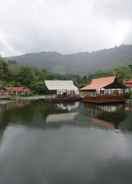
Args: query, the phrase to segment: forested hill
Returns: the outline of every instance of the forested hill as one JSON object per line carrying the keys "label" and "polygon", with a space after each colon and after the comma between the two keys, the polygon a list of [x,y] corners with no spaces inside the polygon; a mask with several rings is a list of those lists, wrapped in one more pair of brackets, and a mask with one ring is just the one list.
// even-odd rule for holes
{"label": "forested hill", "polygon": [[52,72],[63,74],[71,73],[74,74],[87,74],[95,72],[98,70],[102,70],[114,68],[120,66],[122,66],[132,64],[132,45],[122,45],[122,46],[109,49],[106,49],[93,52],[89,53],[87,52],[65,55],[54,52],[44,52],[27,54],[19,56],[9,58],[12,62],[12,60],[15,60],[17,64],[24,64],[34,66],[40,68],[45,68]]}

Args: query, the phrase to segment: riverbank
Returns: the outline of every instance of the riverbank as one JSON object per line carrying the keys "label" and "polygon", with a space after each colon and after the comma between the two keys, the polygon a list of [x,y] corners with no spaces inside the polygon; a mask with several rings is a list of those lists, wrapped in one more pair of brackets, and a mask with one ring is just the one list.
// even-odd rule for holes
{"label": "riverbank", "polygon": [[55,95],[39,95],[37,96],[20,97],[20,96],[15,97],[15,100],[26,100],[31,101],[42,100],[46,102],[69,102],[80,101],[82,98],[79,96],[72,96],[62,97],[58,97]]}
{"label": "riverbank", "polygon": [[[0,97],[0,104],[9,103],[15,101],[38,101],[42,100],[44,102],[57,102],[55,103],[64,102],[70,102],[81,101],[83,97],[79,96],[71,97],[56,97],[56,95],[36,95],[32,96],[9,96],[5,98],[1,97],[3,98]],[[131,103],[132,99],[128,99],[126,102],[126,103],[130,101]]]}
{"label": "riverbank", "polygon": [[37,95],[33,96],[0,96],[0,102],[3,101],[7,100],[5,101],[9,100],[7,101],[21,100],[45,100],[51,98],[55,98],[55,96],[51,95],[53,96],[49,95]]}
{"label": "riverbank", "polygon": [[19,100],[44,100],[48,98],[51,98],[51,96],[43,95],[38,95],[34,96],[18,96],[14,97],[14,99]]}

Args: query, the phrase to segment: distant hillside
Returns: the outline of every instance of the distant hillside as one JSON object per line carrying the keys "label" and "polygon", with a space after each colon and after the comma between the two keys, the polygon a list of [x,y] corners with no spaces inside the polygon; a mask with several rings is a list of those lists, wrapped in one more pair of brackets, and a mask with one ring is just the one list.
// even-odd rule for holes
{"label": "distant hillside", "polygon": [[93,52],[89,53],[87,52],[65,55],[54,52],[44,52],[27,54],[19,56],[16,56],[8,58],[10,60],[16,61],[17,64],[26,65],[24,64],[29,65],[40,68],[45,68],[52,72],[64,74],[66,73],[83,74],[88,74],[94,72],[98,70],[110,69],[114,67],[125,65],[132,64],[132,45],[122,45],[122,46],[109,49],[106,49]]}

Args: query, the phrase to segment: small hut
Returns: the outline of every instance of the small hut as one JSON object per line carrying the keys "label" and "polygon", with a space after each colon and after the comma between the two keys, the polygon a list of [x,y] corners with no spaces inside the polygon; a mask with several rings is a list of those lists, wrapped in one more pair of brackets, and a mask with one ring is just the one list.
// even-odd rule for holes
{"label": "small hut", "polygon": [[29,88],[25,87],[20,86],[22,87],[20,87],[17,86],[13,87],[8,87],[6,88],[9,94],[12,95],[30,95],[32,92]]}
{"label": "small hut", "polygon": [[81,89],[84,95],[84,101],[86,102],[99,103],[103,103],[120,102],[124,102],[125,100],[125,93],[126,87],[123,83],[119,82],[116,76],[108,76],[110,77],[105,77],[94,79],[91,82],[91,83],[86,86],[82,88]]}

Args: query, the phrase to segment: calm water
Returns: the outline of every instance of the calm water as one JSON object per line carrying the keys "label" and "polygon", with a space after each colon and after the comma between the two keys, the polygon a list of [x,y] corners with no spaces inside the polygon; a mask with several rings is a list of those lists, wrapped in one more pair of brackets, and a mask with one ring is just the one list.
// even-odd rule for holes
{"label": "calm water", "polygon": [[45,104],[42,102],[34,102],[30,103],[19,102],[15,103],[12,103],[0,105],[0,184],[90,184],[123,184],[132,183],[132,131],[132,102],[125,105],[109,106],[95,106],[81,103],[65,104]]}

